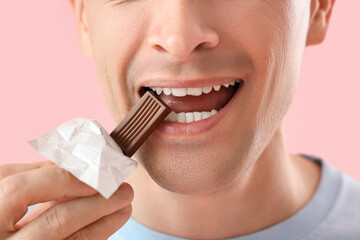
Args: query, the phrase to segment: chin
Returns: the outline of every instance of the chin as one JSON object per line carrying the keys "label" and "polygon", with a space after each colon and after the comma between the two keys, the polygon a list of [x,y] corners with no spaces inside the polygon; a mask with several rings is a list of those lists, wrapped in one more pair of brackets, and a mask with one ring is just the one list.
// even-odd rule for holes
{"label": "chin", "polygon": [[150,144],[144,144],[137,154],[137,158],[142,165],[146,170],[151,178],[161,187],[169,191],[184,194],[206,194],[220,191],[230,186],[240,175],[246,171],[247,162],[246,157],[242,157],[241,151],[232,151],[229,155],[229,151],[225,147],[221,150],[217,148],[202,147],[200,146],[196,147],[192,146],[197,151],[181,150],[185,148],[179,146],[159,149],[155,150]]}

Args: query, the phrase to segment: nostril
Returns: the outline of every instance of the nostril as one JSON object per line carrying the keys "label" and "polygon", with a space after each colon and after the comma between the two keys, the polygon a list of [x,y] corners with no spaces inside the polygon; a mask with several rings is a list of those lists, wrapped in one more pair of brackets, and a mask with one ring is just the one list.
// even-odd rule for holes
{"label": "nostril", "polygon": [[159,45],[153,45],[153,48],[158,51],[164,51],[164,48]]}
{"label": "nostril", "polygon": [[197,51],[202,49],[205,44],[206,43],[201,43],[197,46],[196,46],[195,50],[197,50]]}

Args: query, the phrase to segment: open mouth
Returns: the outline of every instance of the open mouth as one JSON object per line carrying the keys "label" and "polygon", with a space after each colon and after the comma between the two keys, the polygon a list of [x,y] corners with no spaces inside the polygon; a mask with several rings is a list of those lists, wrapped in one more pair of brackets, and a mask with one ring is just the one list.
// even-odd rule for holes
{"label": "open mouth", "polygon": [[186,123],[190,123],[206,119],[215,115],[225,107],[243,84],[244,80],[239,79],[220,85],[195,88],[177,88],[155,87],[141,87],[140,92],[141,97],[146,91],[152,91],[158,95],[160,99],[164,101],[173,111],[168,116],[165,120],[171,122]]}

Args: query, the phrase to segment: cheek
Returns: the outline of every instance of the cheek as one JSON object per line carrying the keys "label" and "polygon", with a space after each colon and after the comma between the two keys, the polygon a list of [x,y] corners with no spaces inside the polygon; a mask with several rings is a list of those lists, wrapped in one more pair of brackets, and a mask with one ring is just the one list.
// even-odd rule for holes
{"label": "cheek", "polygon": [[[302,55],[305,45],[306,38],[309,1],[295,1],[290,0],[268,1],[264,0],[260,1],[255,0],[246,2],[238,1],[242,6],[243,11],[236,11],[236,8],[230,8],[223,11],[228,15],[221,17],[224,19],[229,19],[229,21],[225,22],[227,27],[222,29],[222,35],[227,37],[234,47],[245,51],[251,57],[255,67],[255,73],[247,80],[248,98],[247,106],[249,106],[256,111],[251,116],[257,130],[254,137],[263,143],[268,142],[281,122],[290,105],[294,95],[299,75]],[[254,143],[253,152],[257,152],[255,155],[261,152],[264,145],[260,144],[256,147]],[[247,108],[247,114],[251,109]],[[236,32],[232,31],[236,28]]]}
{"label": "cheek", "polygon": [[[120,5],[112,4],[103,4],[103,6],[97,6],[98,10],[91,13],[89,28],[90,39],[94,57],[99,77],[100,84],[108,107],[117,122],[121,120],[126,114],[134,103],[132,92],[134,91],[133,82],[129,81],[126,75],[131,61],[142,43],[147,22],[149,8],[145,4],[125,4]],[[137,8],[136,11],[131,8]]]}
{"label": "cheek", "polygon": [[[283,115],[290,103],[296,87],[300,69],[302,55],[305,45],[307,26],[308,13],[309,1],[293,1],[289,0],[269,1],[265,0],[259,1],[255,0],[243,5],[244,9],[240,14],[232,13],[235,20],[228,29],[237,29],[237,34],[233,34],[233,41],[244,50],[251,56],[255,66],[255,73],[252,77],[249,82],[254,102],[265,112],[270,110],[269,105],[273,104],[280,105],[277,111]],[[228,32],[229,37],[232,34]]]}
{"label": "cheek", "polygon": [[[257,75],[266,76],[273,70],[268,68],[273,67],[275,61],[276,65],[283,64],[283,61],[295,52],[303,50],[308,18],[306,10],[309,8],[309,1],[283,0],[272,1],[268,0],[236,1],[229,0],[218,5],[224,10],[216,12],[216,19],[220,20],[222,24],[218,24],[218,30],[225,41],[235,48],[243,49],[249,54],[256,65]],[[286,65],[292,62],[289,61]]]}

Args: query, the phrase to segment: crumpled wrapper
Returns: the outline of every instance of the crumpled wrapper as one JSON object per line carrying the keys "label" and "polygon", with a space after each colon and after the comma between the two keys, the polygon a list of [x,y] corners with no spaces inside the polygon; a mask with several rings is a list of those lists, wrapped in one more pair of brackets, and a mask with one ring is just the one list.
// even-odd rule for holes
{"label": "crumpled wrapper", "polygon": [[29,141],[29,144],[37,151],[56,164],[60,167],[68,171],[81,181],[96,189],[101,195],[108,199],[117,189],[120,185],[137,167],[137,162],[124,155],[121,149],[101,125],[92,119],[76,118],[61,125],[55,129],[35,140]]}

